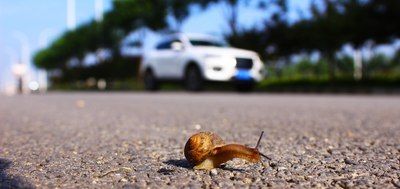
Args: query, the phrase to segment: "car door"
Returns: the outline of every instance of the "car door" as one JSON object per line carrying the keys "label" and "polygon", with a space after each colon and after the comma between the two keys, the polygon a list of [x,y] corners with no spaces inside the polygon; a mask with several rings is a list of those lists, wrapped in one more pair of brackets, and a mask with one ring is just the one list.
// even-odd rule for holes
{"label": "car door", "polygon": [[175,79],[179,78],[180,74],[180,69],[179,67],[182,53],[180,50],[174,49],[172,47],[174,43],[183,43],[178,39],[171,39],[160,44],[158,48],[157,59],[157,64],[158,74],[157,72],[158,77],[168,79]]}
{"label": "car door", "polygon": [[170,70],[169,71],[171,78],[176,79],[181,79],[182,75],[182,72],[185,59],[185,49],[184,44],[181,40],[177,39],[175,40],[173,40],[171,44],[171,52],[167,58],[167,61],[170,66],[169,68]]}
{"label": "car door", "polygon": [[155,52],[153,56],[154,58],[154,63],[155,67],[154,69],[158,78],[164,78],[168,77],[169,73],[168,72],[168,67],[167,60],[170,53],[170,46],[171,40],[167,40],[160,43],[156,48],[157,49],[156,54]]}

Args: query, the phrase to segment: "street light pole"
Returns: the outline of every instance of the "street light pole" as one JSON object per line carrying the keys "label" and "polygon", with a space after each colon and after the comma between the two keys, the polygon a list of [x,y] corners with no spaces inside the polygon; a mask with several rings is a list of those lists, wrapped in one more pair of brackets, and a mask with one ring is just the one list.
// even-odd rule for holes
{"label": "street light pole", "polygon": [[23,81],[22,76],[19,76],[17,79],[17,93],[19,94],[23,94]]}
{"label": "street light pole", "polygon": [[24,77],[28,70],[28,65],[30,61],[31,54],[31,50],[28,36],[24,33],[19,31],[14,31],[13,34],[16,39],[20,42],[21,48],[21,57],[18,63],[13,66],[12,70],[14,74],[17,78],[17,93],[22,94],[24,90]]}
{"label": "street light pole", "polygon": [[[8,54],[9,58],[10,65],[12,65],[11,67],[11,71],[15,76],[14,69],[15,69],[13,64],[18,61],[18,56],[14,49],[9,46],[8,45],[5,49],[6,54]],[[11,90],[15,88],[11,86],[9,82],[8,82],[3,85],[5,93],[11,94],[15,93],[16,90]],[[17,82],[17,89],[16,87],[17,91],[19,87]],[[17,81],[18,83],[18,78]]]}
{"label": "street light pole", "polygon": [[15,76],[17,80],[17,93],[19,94],[23,94],[23,77],[25,74],[27,70],[27,66],[20,61],[18,63],[13,65],[12,69],[13,73]]}

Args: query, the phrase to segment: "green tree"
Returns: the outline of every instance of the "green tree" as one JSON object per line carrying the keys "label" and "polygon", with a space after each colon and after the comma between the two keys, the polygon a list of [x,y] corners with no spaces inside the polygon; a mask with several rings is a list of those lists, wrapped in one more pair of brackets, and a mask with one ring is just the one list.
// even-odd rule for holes
{"label": "green tree", "polygon": [[35,65],[40,68],[51,69],[60,69],[64,70],[68,69],[68,62],[72,59],[82,60],[87,53],[96,51],[101,48],[111,50],[114,60],[120,57],[120,48],[122,39],[128,34],[136,29],[145,27],[155,31],[162,30],[168,27],[166,19],[169,14],[176,18],[180,22],[189,15],[189,7],[192,5],[200,5],[205,8],[208,4],[218,1],[214,0],[188,1],[170,0],[169,1],[161,0],[114,0],[112,10],[105,13],[103,21],[100,22],[92,21],[82,25],[72,31],[67,31],[57,39],[47,48],[41,50],[35,54],[34,59]]}

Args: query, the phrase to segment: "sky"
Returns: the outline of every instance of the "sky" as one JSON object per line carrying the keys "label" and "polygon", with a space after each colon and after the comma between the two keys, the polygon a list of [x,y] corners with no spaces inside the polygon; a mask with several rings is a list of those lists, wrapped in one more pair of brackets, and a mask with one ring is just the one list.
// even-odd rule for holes
{"label": "sky", "polygon": [[[49,43],[68,29],[67,12],[67,0],[0,0],[0,92],[6,87],[15,85],[15,80],[11,71],[12,65],[19,61],[26,63],[29,67],[26,80],[37,80],[41,73],[32,65],[32,56],[42,47]],[[193,8],[193,14],[182,24],[182,31],[192,33],[205,33],[217,35],[221,35],[227,29],[223,4],[216,4],[203,11]],[[76,24],[79,25],[89,21],[95,18],[95,0],[76,0],[75,4],[76,16]],[[256,11],[241,4],[239,11],[239,23],[245,27],[256,25],[260,23],[268,12]],[[291,0],[289,4],[290,12],[289,18],[293,20],[298,19],[300,10],[306,13],[310,4],[311,0]],[[112,9],[112,0],[99,0],[102,1],[104,11]],[[151,47],[157,40],[156,36],[150,36],[146,41],[146,47]]]}

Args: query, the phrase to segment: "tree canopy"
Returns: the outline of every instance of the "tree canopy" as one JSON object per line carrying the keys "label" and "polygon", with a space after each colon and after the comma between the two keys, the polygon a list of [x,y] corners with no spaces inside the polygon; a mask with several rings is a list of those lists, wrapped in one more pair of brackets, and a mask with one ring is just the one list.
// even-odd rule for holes
{"label": "tree canopy", "polygon": [[[320,0],[313,4],[309,10],[312,16],[293,21],[287,17],[288,11],[287,0],[189,0],[185,1],[177,0],[114,0],[112,10],[105,13],[103,21],[99,22],[93,21],[82,25],[74,30],[66,32],[57,39],[47,48],[41,50],[34,56],[35,66],[46,69],[65,68],[69,60],[76,57],[79,61],[88,53],[103,48],[111,50],[118,57],[121,40],[130,32],[142,27],[148,28],[155,31],[159,31],[169,27],[167,20],[167,16],[174,18],[178,26],[190,15],[190,7],[194,5],[205,7],[212,3],[223,2],[232,7],[232,11],[227,20],[231,30],[225,37],[233,46],[240,47],[256,51],[265,59],[275,60],[289,57],[294,54],[303,53],[320,52],[330,65],[334,64],[335,55],[344,45],[349,44],[358,50],[368,42],[375,44],[391,43],[400,37],[400,23],[398,19],[400,15],[400,0]],[[261,10],[270,11],[267,7],[273,4],[278,5],[279,9],[269,18],[265,20],[263,26],[245,29],[237,27],[237,3],[258,4]],[[330,66],[333,74],[335,66]]]}

